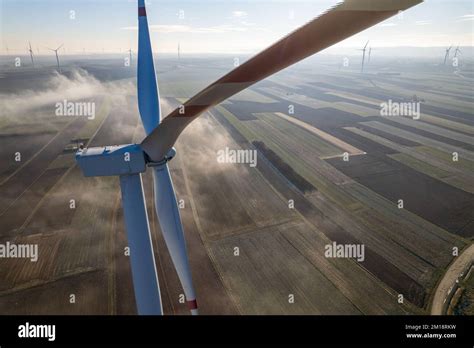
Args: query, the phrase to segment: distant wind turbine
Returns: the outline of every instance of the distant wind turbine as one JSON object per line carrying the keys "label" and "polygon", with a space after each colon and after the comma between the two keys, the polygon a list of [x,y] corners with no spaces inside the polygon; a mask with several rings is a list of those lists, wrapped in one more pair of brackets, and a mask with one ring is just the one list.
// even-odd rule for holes
{"label": "distant wind turbine", "polygon": [[452,47],[451,45],[450,47],[446,49],[445,57],[444,61],[444,65],[446,65],[448,58],[449,60],[450,51]]}
{"label": "distant wind turbine", "polygon": [[366,46],[365,44],[364,48],[360,49],[363,53],[361,69],[361,73],[363,73],[364,69],[365,59],[367,46],[368,46],[369,41],[367,41]]}
{"label": "distant wind turbine", "polygon": [[29,47],[28,51],[29,51],[32,64],[33,68],[35,66],[34,64],[33,51],[31,47],[31,43],[29,42],[28,41]]}
{"label": "distant wind turbine", "polygon": [[131,68],[132,66],[132,50],[131,48],[128,50],[129,54],[129,62]]}
{"label": "distant wind turbine", "polygon": [[455,50],[454,58],[457,58],[458,54],[458,53],[462,53],[458,45],[457,48]]}
{"label": "distant wind turbine", "polygon": [[62,43],[58,48],[54,49],[48,48],[50,50],[55,52],[57,62],[58,72],[61,72],[59,59],[58,55],[58,51],[63,45]]}

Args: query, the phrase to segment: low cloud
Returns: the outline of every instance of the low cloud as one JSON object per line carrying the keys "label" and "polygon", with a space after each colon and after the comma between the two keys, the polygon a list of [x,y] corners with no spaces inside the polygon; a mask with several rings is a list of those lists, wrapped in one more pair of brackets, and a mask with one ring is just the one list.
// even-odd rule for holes
{"label": "low cloud", "polygon": [[420,26],[427,25],[431,24],[432,22],[429,20],[419,20],[421,21],[416,21],[415,24]]}
{"label": "low cloud", "polygon": [[473,21],[474,19],[474,14],[468,14],[466,15],[465,15],[458,17],[458,21]]}
{"label": "low cloud", "polygon": [[244,11],[237,10],[232,12],[232,16],[235,18],[240,18],[247,17],[248,13]]}
{"label": "low cloud", "polygon": [[58,102],[65,100],[76,100],[96,97],[103,94],[114,95],[118,95],[131,94],[135,91],[133,83],[129,81],[113,82],[102,82],[97,79],[86,71],[81,69],[72,70],[71,75],[67,76],[55,72],[46,83],[46,87],[39,91],[27,90],[13,94],[0,94],[0,117],[12,117],[15,115],[21,115],[29,111],[49,106],[53,106]]}

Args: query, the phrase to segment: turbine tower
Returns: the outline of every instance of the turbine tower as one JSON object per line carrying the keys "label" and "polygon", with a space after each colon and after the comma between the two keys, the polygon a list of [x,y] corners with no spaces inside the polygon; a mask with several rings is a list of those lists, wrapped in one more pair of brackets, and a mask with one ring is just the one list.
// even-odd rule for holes
{"label": "turbine tower", "polygon": [[58,50],[64,45],[62,43],[58,48],[54,49],[48,48],[50,50],[54,52],[55,52],[56,59],[57,63],[58,72],[61,72],[60,63],[58,54]]}
{"label": "turbine tower", "polygon": [[450,51],[452,48],[452,46],[450,46],[450,47],[446,49],[446,51],[444,61],[444,65],[446,65],[448,58],[449,60]]}
{"label": "turbine tower", "polygon": [[128,51],[129,55],[129,62],[131,68],[132,66],[132,50],[131,47]]}
{"label": "turbine tower", "polygon": [[76,160],[85,177],[98,176],[118,176],[120,180],[122,203],[130,252],[132,275],[138,314],[162,314],[160,291],[143,189],[141,174],[150,169],[153,174],[155,207],[162,233],[185,294],[191,314],[197,314],[197,303],[189,265],[184,234],[174,189],[167,163],[175,157],[176,151],[173,146],[181,133],[189,124],[208,109],[271,75],[374,25],[398,13],[422,2],[422,0],[389,0],[365,1],[345,0],[250,59],[201,91],[163,119],[161,117],[157,83],[144,0],[138,0],[138,37],[137,88],[139,114],[145,130],[146,136],[142,143],[80,149],[76,154]]}
{"label": "turbine tower", "polygon": [[365,61],[366,51],[369,41],[367,41],[367,42],[363,48],[358,50],[361,50],[363,52],[361,68],[361,73],[363,73],[364,69]]}
{"label": "turbine tower", "polygon": [[35,66],[34,64],[33,51],[31,47],[31,43],[29,42],[28,41],[29,47],[28,51],[29,51],[32,64],[33,68]]}

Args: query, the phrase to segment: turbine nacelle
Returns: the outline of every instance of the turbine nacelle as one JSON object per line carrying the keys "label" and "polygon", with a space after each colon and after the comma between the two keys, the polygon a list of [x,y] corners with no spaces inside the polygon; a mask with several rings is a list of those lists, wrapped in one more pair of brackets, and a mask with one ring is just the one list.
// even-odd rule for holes
{"label": "turbine nacelle", "polygon": [[125,145],[111,146],[86,148],[79,150],[76,154],[76,160],[85,177],[100,176],[116,176],[136,174],[145,172],[147,165],[146,155],[138,144],[127,144]]}
{"label": "turbine nacelle", "polygon": [[76,160],[85,177],[102,176],[116,176],[136,174],[145,172],[147,167],[160,166],[166,163],[175,157],[177,151],[173,146],[162,160],[157,162],[150,162],[139,144],[126,144],[122,145],[99,147],[95,147],[80,149],[76,154]]}

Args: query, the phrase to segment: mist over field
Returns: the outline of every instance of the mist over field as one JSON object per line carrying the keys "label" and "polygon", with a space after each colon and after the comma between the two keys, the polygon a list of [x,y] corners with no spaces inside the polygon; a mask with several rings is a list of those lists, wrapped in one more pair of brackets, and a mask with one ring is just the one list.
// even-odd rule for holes
{"label": "mist over field", "polygon": [[130,81],[102,82],[97,79],[85,70],[78,68],[71,70],[67,76],[54,71],[44,82],[45,88],[36,91],[31,89],[27,89],[13,93],[0,93],[0,117],[19,117],[27,111],[48,106],[54,106],[55,104],[64,100],[72,101],[91,98],[106,94],[111,95],[122,95],[135,93],[134,84]]}

